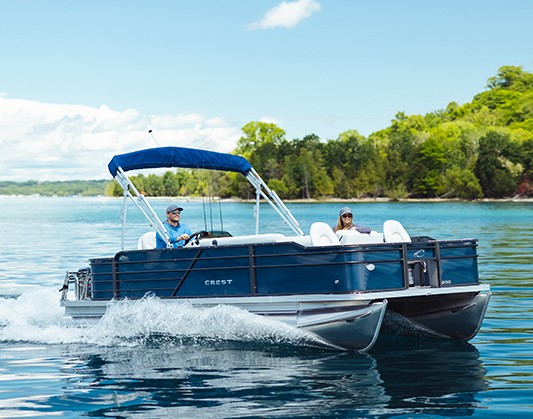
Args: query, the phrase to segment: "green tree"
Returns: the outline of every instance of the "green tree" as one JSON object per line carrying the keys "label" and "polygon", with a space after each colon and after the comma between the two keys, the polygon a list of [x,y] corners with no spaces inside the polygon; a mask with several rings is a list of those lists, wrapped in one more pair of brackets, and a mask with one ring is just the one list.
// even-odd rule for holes
{"label": "green tree", "polygon": [[244,135],[237,142],[237,153],[248,155],[258,147],[267,143],[279,144],[283,139],[285,135],[285,131],[272,123],[254,121],[249,123],[242,128]]}
{"label": "green tree", "polygon": [[516,161],[519,155],[518,147],[511,142],[509,135],[492,130],[480,139],[478,155],[474,172],[480,183],[483,193],[487,197],[494,197],[498,198],[510,195],[514,193],[521,174],[522,165],[518,166],[512,161]]}
{"label": "green tree", "polygon": [[522,143],[521,147],[522,149],[520,154],[522,158],[521,162],[528,174],[533,178],[533,138],[527,140]]}
{"label": "green tree", "polygon": [[495,89],[481,93],[475,96],[474,101],[474,109],[480,109],[484,107],[488,108],[496,119],[495,122],[499,125],[508,125],[513,122],[522,120],[520,113],[521,110],[520,99],[523,95],[523,93],[511,90]]}
{"label": "green tree", "polygon": [[429,128],[426,123],[425,119],[419,115],[405,116],[404,112],[398,112],[396,119],[392,121],[392,125],[389,129],[389,141],[387,147],[387,155],[395,149],[400,155],[400,157],[403,162],[409,162],[417,147],[428,135],[426,132]]}
{"label": "green tree", "polygon": [[296,170],[299,175],[300,182],[302,194],[302,198],[310,199],[312,196],[312,186],[314,178],[316,175],[316,164],[312,152],[305,149],[306,148],[300,148],[300,154],[297,159],[296,164]]}
{"label": "green tree", "polygon": [[464,118],[465,116],[468,112],[468,105],[460,106],[455,102],[450,102],[447,107],[445,112],[443,114],[446,118],[452,121]]}
{"label": "green tree", "polygon": [[296,180],[296,175],[295,171],[296,163],[298,156],[294,154],[285,156],[283,161],[282,168],[282,180],[287,189],[286,198],[296,198],[299,192],[300,188]]}
{"label": "green tree", "polygon": [[248,159],[257,172],[261,174],[264,179],[276,178],[278,177],[279,167],[278,146],[273,142],[266,142],[256,147],[249,155]]}
{"label": "green tree", "polygon": [[147,196],[163,196],[165,191],[162,177],[155,174],[149,174],[144,180],[144,186]]}
{"label": "green tree", "polygon": [[180,184],[178,178],[172,171],[168,171],[164,173],[162,180],[164,191],[165,196],[175,196],[179,195],[180,188]]}
{"label": "green tree", "polygon": [[287,198],[287,197],[289,190],[288,188],[282,180],[274,179],[270,179],[268,182],[268,187],[272,190],[274,190],[279,197],[283,199]]}
{"label": "green tree", "polygon": [[342,169],[344,175],[350,180],[354,178],[360,168],[359,148],[364,140],[364,137],[354,130],[350,130],[339,134],[337,140],[331,140],[326,142],[323,147],[323,151],[324,165],[329,176],[333,178],[333,173],[335,169]]}
{"label": "green tree", "polygon": [[443,145],[432,137],[430,137],[424,143],[417,147],[409,172],[409,185],[412,189],[413,193],[417,194],[421,194],[425,196],[436,195],[441,187],[440,176],[443,170],[446,160],[444,156],[445,152]]}
{"label": "green tree", "polygon": [[386,153],[384,151],[384,161],[385,183],[385,188],[389,190],[397,189],[401,185],[405,185],[406,181],[408,166],[407,162],[403,162],[400,154],[398,150],[393,149]]}
{"label": "green tree", "polygon": [[122,196],[124,192],[122,188],[114,178],[113,180],[109,182],[105,189],[105,195],[108,196],[113,197],[117,197]]}
{"label": "green tree", "polygon": [[467,169],[456,166],[453,166],[445,171],[442,177],[443,189],[447,197],[455,197],[465,199],[475,199],[483,196],[482,190],[478,180],[472,171]]}
{"label": "green tree", "polygon": [[139,193],[146,196],[147,195],[146,188],[145,183],[146,185],[146,179],[144,175],[143,174],[139,174],[136,176],[129,177],[130,180],[133,184]]}
{"label": "green tree", "polygon": [[353,181],[353,189],[356,193],[357,198],[360,198],[366,195],[376,197],[382,194],[384,190],[380,181],[380,177],[375,164],[371,160],[360,173]]}
{"label": "green tree", "polygon": [[316,150],[322,150],[323,144],[318,136],[314,134],[310,134],[305,136],[300,140],[295,138],[292,143],[293,152],[299,153],[301,148],[305,148],[309,151],[315,153]]}
{"label": "green tree", "polygon": [[244,176],[239,173],[231,172],[225,174],[228,180],[227,187],[224,189],[225,197],[230,197],[228,196],[250,199],[254,196],[254,191],[252,187],[248,181]]}
{"label": "green tree", "polygon": [[352,190],[351,189],[351,182],[347,178],[342,168],[333,168],[333,187],[335,195],[340,198],[347,198],[351,197]]}
{"label": "green tree", "polygon": [[522,124],[527,120],[533,118],[533,74],[524,72],[521,67],[507,66],[499,68],[497,76],[489,79],[487,86],[490,90],[479,94],[474,97],[473,105],[474,109],[481,109],[485,107],[491,111],[498,117],[498,124],[505,125],[518,125]]}
{"label": "green tree", "polygon": [[333,195],[334,191],[333,182],[330,177],[329,177],[323,164],[323,156],[320,149],[316,149],[314,153],[314,157],[316,168],[317,168],[315,177],[314,178],[314,197],[321,197]]}
{"label": "green tree", "polygon": [[523,92],[533,89],[533,74],[522,71],[522,66],[504,66],[499,68],[497,76],[488,79],[487,87],[491,89],[505,89]]}

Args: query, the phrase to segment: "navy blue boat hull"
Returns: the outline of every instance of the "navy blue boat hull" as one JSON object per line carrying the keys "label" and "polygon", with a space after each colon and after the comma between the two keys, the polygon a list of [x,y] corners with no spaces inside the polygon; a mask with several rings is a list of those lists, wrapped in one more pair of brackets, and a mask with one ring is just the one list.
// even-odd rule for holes
{"label": "navy blue boat hull", "polygon": [[[162,299],[190,300],[202,305],[203,300],[215,298],[217,302],[251,301],[258,297],[302,296],[308,295],[347,296],[359,295],[368,300],[365,304],[387,300],[388,304],[383,333],[397,335],[420,336],[469,340],[478,332],[490,297],[487,286],[480,285],[478,277],[476,239],[446,241],[416,240],[409,244],[388,243],[315,247],[308,247],[295,243],[273,243],[246,245],[187,247],[174,249],[122,251],[111,258],[91,259],[91,300],[104,302],[113,299],[138,299],[150,294]],[[260,310],[257,314],[269,314]]]}

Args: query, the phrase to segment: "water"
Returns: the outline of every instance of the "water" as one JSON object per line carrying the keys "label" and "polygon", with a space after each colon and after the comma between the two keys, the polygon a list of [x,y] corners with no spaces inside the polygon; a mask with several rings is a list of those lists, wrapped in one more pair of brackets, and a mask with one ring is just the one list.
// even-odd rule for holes
{"label": "water", "polygon": [[[419,417],[432,418],[472,416],[477,418],[530,417],[533,411],[533,203],[364,203],[352,205],[356,221],[380,232],[385,219],[398,219],[411,235],[429,235],[438,239],[478,237],[480,277],[492,287],[493,295],[480,334],[469,343],[416,339],[380,339],[368,354],[336,352],[316,348],[303,334],[281,323],[229,307],[201,309],[183,305],[169,309],[152,297],[139,301],[117,302],[99,324],[86,328],[58,327],[63,310],[59,307],[59,291],[65,272],[87,266],[87,258],[111,255],[120,248],[120,200],[104,198],[56,198],[0,197],[0,413],[0,417],[75,417],[156,418],[167,417],[210,418],[284,418],[288,417],[363,418]],[[223,203],[223,228],[235,234],[253,234],[255,227],[251,204]],[[290,204],[290,208],[307,233],[314,220],[335,224],[340,204]],[[127,215],[126,247],[135,248],[138,237],[150,227],[130,203]],[[184,202],[183,220],[194,230],[204,229],[203,202]],[[260,232],[279,231],[289,235],[293,234],[268,207],[262,207]],[[220,227],[219,206],[204,208],[213,215],[215,229]],[[169,201],[160,199],[151,201],[157,212],[162,215]]]}

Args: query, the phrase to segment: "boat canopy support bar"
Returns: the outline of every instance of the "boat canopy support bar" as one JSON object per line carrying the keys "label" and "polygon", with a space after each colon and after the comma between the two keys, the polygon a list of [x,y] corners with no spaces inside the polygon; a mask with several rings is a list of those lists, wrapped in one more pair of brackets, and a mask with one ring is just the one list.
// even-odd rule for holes
{"label": "boat canopy support bar", "polygon": [[[247,180],[255,187],[257,193],[261,195],[277,212],[284,221],[286,223],[290,226],[297,235],[303,236],[305,235],[301,229],[299,224],[290,211],[276,194],[276,192],[270,189],[253,168],[251,168],[246,175]],[[256,202],[257,207],[255,212],[256,218],[256,231],[258,228],[259,202]],[[255,234],[259,234],[257,230]]]}
{"label": "boat canopy support bar", "polygon": [[[164,238],[164,240],[167,244],[167,248],[171,248],[170,238],[165,228],[155,212],[144,196],[138,192],[134,185],[126,175],[120,166],[118,167],[115,175],[115,179],[124,190],[124,195],[129,197],[150,222],[152,226],[160,236]],[[123,229],[125,228],[125,216],[122,217]],[[135,195],[132,194],[132,190]]]}
{"label": "boat canopy support bar", "polygon": [[[120,166],[116,169],[115,178],[124,191],[124,196],[130,198],[150,222],[152,226],[167,244],[167,248],[171,248],[170,238],[166,230],[157,215],[144,196],[138,192],[134,185],[126,175]],[[270,189],[253,168],[246,173],[246,178],[256,190],[257,197],[261,196],[275,209],[278,214],[292,229],[298,236],[305,236],[297,221],[289,210],[274,191]],[[256,234],[258,234],[259,202],[257,198],[255,213],[256,221]],[[125,223],[125,211],[123,208],[123,231]]]}

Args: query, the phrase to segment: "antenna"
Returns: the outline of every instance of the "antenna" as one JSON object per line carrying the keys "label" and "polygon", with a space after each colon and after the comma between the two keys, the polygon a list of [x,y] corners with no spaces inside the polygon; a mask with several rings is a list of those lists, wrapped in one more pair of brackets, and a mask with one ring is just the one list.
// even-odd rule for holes
{"label": "antenna", "polygon": [[148,131],[149,133],[152,137],[158,147],[160,147],[154,135],[153,136],[153,132],[150,126]]}

